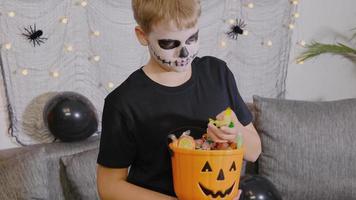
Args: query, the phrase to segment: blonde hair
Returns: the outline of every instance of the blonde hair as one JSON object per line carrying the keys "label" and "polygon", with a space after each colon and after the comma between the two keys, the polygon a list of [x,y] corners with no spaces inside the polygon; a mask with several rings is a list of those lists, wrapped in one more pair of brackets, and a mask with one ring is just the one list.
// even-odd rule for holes
{"label": "blonde hair", "polygon": [[179,29],[190,28],[196,25],[201,12],[200,4],[200,0],[132,0],[132,8],[134,13],[134,17],[139,26],[143,29],[144,32],[149,33],[154,25],[162,22],[166,22],[168,23],[172,21],[177,27]]}

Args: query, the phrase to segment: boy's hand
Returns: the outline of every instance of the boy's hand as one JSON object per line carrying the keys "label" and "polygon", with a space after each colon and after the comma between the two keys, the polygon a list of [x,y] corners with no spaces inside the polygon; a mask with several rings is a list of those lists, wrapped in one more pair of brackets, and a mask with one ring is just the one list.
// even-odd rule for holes
{"label": "boy's hand", "polygon": [[242,192],[243,191],[239,189],[238,191],[238,195],[232,200],[239,200],[240,198],[240,196]]}
{"label": "boy's hand", "polygon": [[[235,113],[231,110],[231,116],[230,114],[231,120],[234,124],[235,125],[231,128],[227,126],[222,126],[221,128],[217,128],[213,123],[209,123],[208,126],[207,133],[210,138],[214,141],[217,142],[236,141],[236,138],[238,134],[242,133],[242,131],[244,127],[243,126],[238,120]],[[217,120],[223,120],[225,116],[225,111],[224,111],[219,114],[216,117]]]}

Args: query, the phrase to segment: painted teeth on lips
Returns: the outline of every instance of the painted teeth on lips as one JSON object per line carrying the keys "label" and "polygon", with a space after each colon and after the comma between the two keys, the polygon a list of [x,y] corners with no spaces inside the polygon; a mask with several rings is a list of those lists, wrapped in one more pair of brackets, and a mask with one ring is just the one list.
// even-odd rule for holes
{"label": "painted teeth on lips", "polygon": [[188,64],[189,63],[189,59],[181,61],[180,62],[176,61],[175,62],[176,66],[184,66]]}

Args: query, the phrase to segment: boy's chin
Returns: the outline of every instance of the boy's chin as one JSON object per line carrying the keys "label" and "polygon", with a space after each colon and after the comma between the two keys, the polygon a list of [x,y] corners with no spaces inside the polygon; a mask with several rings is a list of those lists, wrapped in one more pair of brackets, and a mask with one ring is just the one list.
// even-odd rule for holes
{"label": "boy's chin", "polygon": [[184,72],[190,69],[191,64],[189,62],[189,64],[182,66],[175,66],[161,65],[163,67],[168,71],[177,72]]}

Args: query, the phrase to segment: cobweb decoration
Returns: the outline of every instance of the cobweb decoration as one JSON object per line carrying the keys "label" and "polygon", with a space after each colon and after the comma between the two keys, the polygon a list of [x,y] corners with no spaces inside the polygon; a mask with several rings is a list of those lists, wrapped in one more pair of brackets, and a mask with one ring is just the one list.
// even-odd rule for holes
{"label": "cobweb decoration", "polygon": [[[25,145],[48,142],[52,142],[53,138],[46,131],[40,116],[44,104],[53,93],[65,91],[74,91],[86,96],[95,106],[99,117],[101,118],[104,100],[105,96],[126,79],[129,75],[147,62],[149,57],[148,51],[137,42],[134,32],[135,22],[133,18],[131,7],[131,1],[123,0],[94,0],[86,1],[64,0],[29,0],[25,1],[0,1],[0,10],[2,14],[0,18],[1,52],[1,68],[10,118],[10,124],[9,131],[20,144]],[[234,74],[241,94],[246,101],[251,101],[253,94],[269,97],[282,97],[285,89],[285,83],[286,71],[289,58],[290,38],[291,32],[283,27],[290,15],[291,9],[288,1],[280,0],[256,1],[255,9],[244,9],[245,1],[229,0],[201,0],[202,8],[202,15],[200,19],[200,51],[199,56],[210,55],[218,57],[226,61]],[[230,42],[224,49],[219,45],[230,25],[225,21],[231,18],[243,19],[248,24],[249,32],[254,33],[246,37],[239,38],[238,42]],[[48,38],[45,42],[34,48],[22,34],[23,28],[35,24],[43,31],[43,37]],[[273,47],[267,48],[261,45],[260,41],[265,38],[269,38],[274,41]]]}

